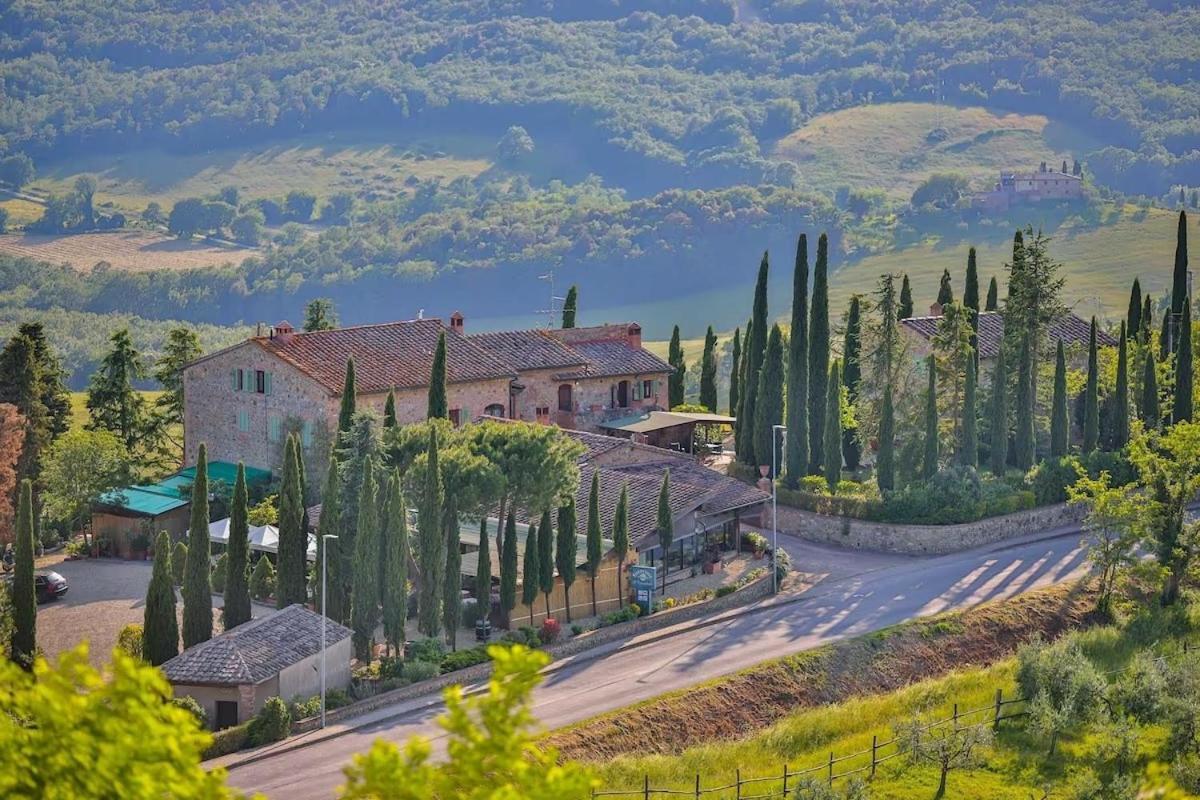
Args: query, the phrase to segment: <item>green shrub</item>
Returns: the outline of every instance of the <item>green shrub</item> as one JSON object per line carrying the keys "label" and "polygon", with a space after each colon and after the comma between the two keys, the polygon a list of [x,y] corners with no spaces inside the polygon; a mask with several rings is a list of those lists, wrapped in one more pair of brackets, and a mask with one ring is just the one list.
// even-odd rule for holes
{"label": "green shrub", "polygon": [[515,630],[511,630],[502,637],[502,641],[511,644],[519,644],[535,649],[541,646],[541,641],[538,635],[538,630],[528,625],[522,626]]}
{"label": "green shrub", "polygon": [[118,636],[117,643],[117,647],[124,652],[138,659],[142,659],[143,655],[143,625],[134,623],[123,627]]}
{"label": "green shrub", "polygon": [[760,551],[765,549],[767,545],[767,539],[762,535],[753,531],[742,533],[741,540],[741,546],[744,550],[753,551]]}
{"label": "green shrub", "polygon": [[261,601],[266,599],[274,594],[276,578],[274,567],[269,558],[264,555],[259,558],[252,572],[248,588],[252,598]]}
{"label": "green shrub", "polygon": [[424,638],[410,642],[406,646],[406,661],[425,661],[436,665],[441,663],[446,655],[446,645],[438,638]]}
{"label": "green shrub", "polygon": [[250,721],[247,733],[247,742],[251,747],[282,740],[290,734],[291,718],[288,707],[278,696],[267,698],[262,708],[256,717]]}
{"label": "green shrub", "polygon": [[582,625],[578,623],[574,623],[571,627],[572,635],[577,636],[583,633],[584,629]]}
{"label": "green shrub", "polygon": [[239,751],[249,746],[249,729],[252,721],[215,732],[212,736],[212,741],[209,747],[204,752],[202,757],[207,760]]}
{"label": "green shrub", "polygon": [[207,728],[207,715],[203,707],[192,696],[174,697],[172,704],[187,711],[193,715],[197,721],[200,728]]}
{"label": "green shrub", "polygon": [[1027,474],[1026,482],[1032,490],[1039,505],[1046,505],[1066,502],[1068,488],[1074,485],[1082,475],[1086,474],[1078,458],[1069,456],[1043,460]]}
{"label": "green shrub", "polygon": [[441,674],[440,664],[422,660],[413,660],[405,663],[403,671],[403,677],[413,683],[415,683],[433,678]]}
{"label": "green shrub", "polygon": [[469,630],[474,630],[476,623],[480,617],[480,607],[477,601],[473,598],[467,598],[463,603],[461,610],[461,624],[464,629]]}
{"label": "green shrub", "polygon": [[800,491],[805,493],[826,496],[830,495],[827,482],[823,476],[815,475],[805,475],[800,482]]}
{"label": "green shrub", "polygon": [[792,566],[789,554],[781,548],[776,551],[774,563],[776,574],[775,581],[781,584],[791,570]]}
{"label": "green shrub", "polygon": [[717,598],[724,597],[736,591],[738,587],[733,585],[722,585],[716,589],[715,596]]}
{"label": "green shrub", "polygon": [[174,545],[171,555],[171,568],[173,580],[176,586],[182,586],[187,554],[187,545],[182,539]]}
{"label": "green shrub", "polygon": [[222,553],[217,559],[211,577],[211,584],[213,592],[220,593],[224,593],[228,560],[226,554]]}
{"label": "green shrub", "polygon": [[616,611],[610,612],[602,616],[601,621],[601,627],[617,624],[635,619],[640,615],[640,608],[635,604],[630,604]]}
{"label": "green shrub", "polygon": [[450,653],[441,661],[440,672],[444,674],[456,671],[487,662],[489,658],[486,644],[475,647]]}

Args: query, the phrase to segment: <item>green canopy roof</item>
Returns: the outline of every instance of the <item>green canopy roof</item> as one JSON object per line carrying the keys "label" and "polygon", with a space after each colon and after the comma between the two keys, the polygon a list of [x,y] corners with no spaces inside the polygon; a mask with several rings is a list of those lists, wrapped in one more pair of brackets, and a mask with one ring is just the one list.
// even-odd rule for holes
{"label": "green canopy roof", "polygon": [[[106,493],[97,501],[97,506],[139,515],[154,517],[186,505],[190,502],[190,493],[196,471],[194,466],[179,471],[174,475],[155,484],[126,487]],[[227,462],[218,461],[208,464],[209,482],[222,481],[232,486],[236,479],[236,465]],[[271,472],[247,466],[246,475],[248,483],[269,482]]]}
{"label": "green canopy roof", "polygon": [[[222,461],[214,461],[209,463],[207,469],[209,482],[222,481],[230,485],[236,481],[236,464]],[[272,476],[270,471],[247,466],[245,470],[247,483],[268,482]],[[177,477],[185,478],[190,482],[195,481],[195,465],[181,470],[176,473]]]}

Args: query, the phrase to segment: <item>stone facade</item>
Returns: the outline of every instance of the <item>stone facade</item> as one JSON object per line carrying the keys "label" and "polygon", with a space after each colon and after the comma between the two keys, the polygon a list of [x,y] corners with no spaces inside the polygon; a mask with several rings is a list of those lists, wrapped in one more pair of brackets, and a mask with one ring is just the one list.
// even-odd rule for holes
{"label": "stone facade", "polygon": [[518,381],[524,388],[513,395],[512,418],[532,422],[551,422],[565,428],[578,429],[594,429],[598,423],[617,417],[664,407],[666,398],[659,395],[666,390],[659,374],[633,374],[607,377],[560,377],[557,369],[522,371]]}

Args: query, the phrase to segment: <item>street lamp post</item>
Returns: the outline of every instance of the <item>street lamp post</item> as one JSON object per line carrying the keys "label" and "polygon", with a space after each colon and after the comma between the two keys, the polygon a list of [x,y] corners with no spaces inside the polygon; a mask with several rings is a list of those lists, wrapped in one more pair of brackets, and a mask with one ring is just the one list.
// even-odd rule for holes
{"label": "street lamp post", "polygon": [[327,534],[322,536],[321,583],[321,658],[320,681],[320,703],[321,713],[320,726],[323,730],[326,725],[326,632],[327,618],[326,614],[327,594],[327,554],[329,541],[340,538],[336,535]]}
{"label": "street lamp post", "polygon": [[[771,570],[772,574],[772,590],[773,594],[778,592],[778,533],[777,510],[777,467],[779,449],[786,445],[787,426],[780,424],[772,425],[772,471],[771,475],[772,515],[772,524],[773,528]],[[777,439],[781,444],[776,446]]]}

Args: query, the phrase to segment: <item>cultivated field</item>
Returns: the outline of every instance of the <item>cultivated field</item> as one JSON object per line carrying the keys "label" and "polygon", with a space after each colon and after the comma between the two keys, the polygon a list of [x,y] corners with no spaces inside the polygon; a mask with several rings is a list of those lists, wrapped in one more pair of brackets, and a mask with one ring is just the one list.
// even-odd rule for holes
{"label": "cultivated field", "polygon": [[799,166],[801,187],[830,193],[844,186],[853,189],[883,189],[889,196],[906,200],[923,180],[935,172],[957,172],[970,178],[980,188],[988,188],[1001,169],[1032,170],[1043,160],[1057,166],[1095,145],[1085,135],[1041,116],[995,112],[979,107],[957,108],[929,103],[892,103],[857,107],[818,116],[774,145],[773,157],[794,162]]}
{"label": "cultivated field", "polygon": [[91,271],[97,264],[105,262],[116,270],[137,271],[214,267],[230,263],[238,263],[256,251],[250,248],[217,245],[199,242],[189,242],[145,230],[127,229],[118,231],[57,236],[53,235],[14,234],[0,235],[0,252],[39,260],[55,264],[67,264],[82,272]]}

